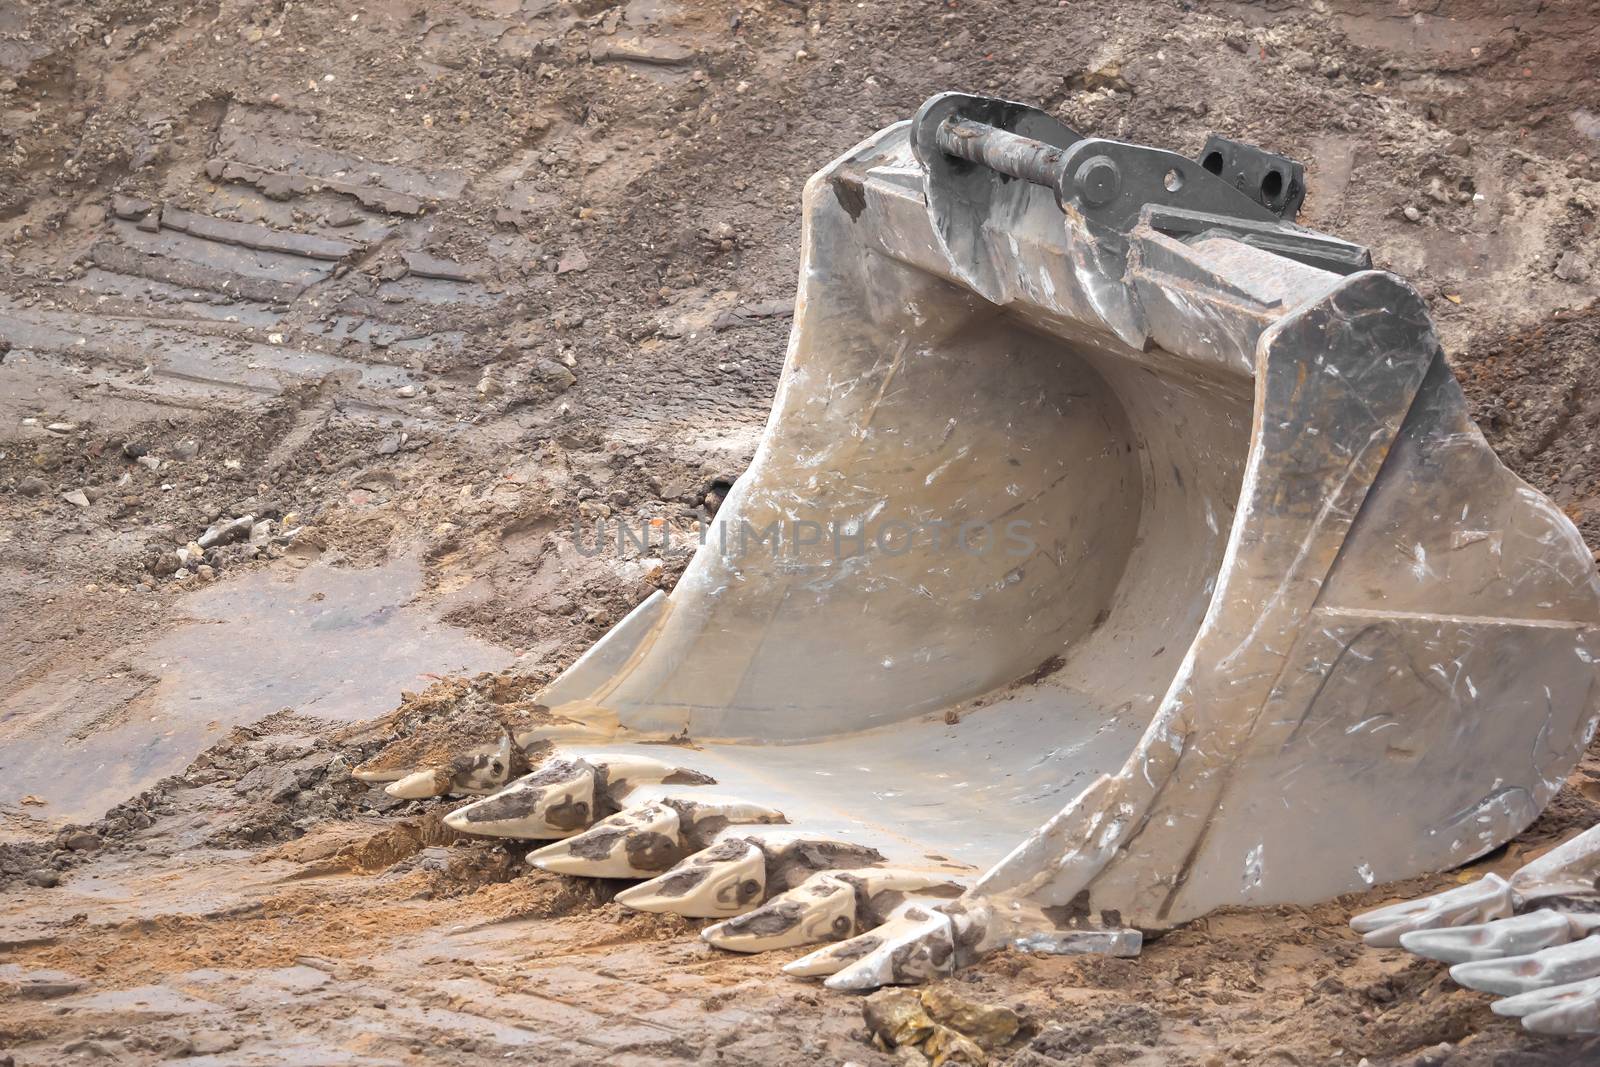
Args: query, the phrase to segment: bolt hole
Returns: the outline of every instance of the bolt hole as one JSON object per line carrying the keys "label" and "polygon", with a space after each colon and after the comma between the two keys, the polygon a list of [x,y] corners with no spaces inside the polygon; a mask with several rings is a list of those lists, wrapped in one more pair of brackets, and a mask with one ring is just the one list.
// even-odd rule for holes
{"label": "bolt hole", "polygon": [[1203,168],[1215,175],[1221,175],[1224,168],[1224,160],[1220,151],[1212,151],[1205,156],[1202,162]]}
{"label": "bolt hole", "polygon": [[1284,178],[1281,171],[1275,169],[1268,172],[1261,181],[1261,191],[1264,198],[1269,202],[1276,201],[1283,191]]}
{"label": "bolt hole", "polygon": [[1181,189],[1184,183],[1184,179],[1182,173],[1178,169],[1174,168],[1168,170],[1164,176],[1163,183],[1166,190],[1170,193],[1176,193]]}

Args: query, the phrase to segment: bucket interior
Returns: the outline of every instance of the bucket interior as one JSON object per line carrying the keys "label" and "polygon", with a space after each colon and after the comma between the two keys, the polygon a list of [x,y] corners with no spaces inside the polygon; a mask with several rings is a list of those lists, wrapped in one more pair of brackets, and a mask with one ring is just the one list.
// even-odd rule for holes
{"label": "bucket interior", "polygon": [[1101,773],[1120,768],[1155,713],[1207,610],[1237,500],[1249,436],[1252,394],[1248,379],[1208,376],[1163,353],[1134,353],[1070,324],[1026,320],[965,295],[911,304],[893,328],[810,322],[808,343],[795,349],[762,447],[718,514],[719,524],[634,653],[596,701],[629,731],[687,735],[699,747],[673,756],[816,822],[878,824],[923,850],[989,863]]}

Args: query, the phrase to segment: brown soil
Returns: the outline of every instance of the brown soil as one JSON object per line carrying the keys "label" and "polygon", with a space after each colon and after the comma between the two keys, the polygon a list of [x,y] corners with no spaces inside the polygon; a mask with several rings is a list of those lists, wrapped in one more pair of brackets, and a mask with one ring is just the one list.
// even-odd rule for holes
{"label": "brown soil", "polygon": [[[403,763],[438,752],[440,713],[471,715],[484,735],[539,719],[531,694],[653,590],[670,587],[693,550],[693,526],[749,461],[782,364],[797,263],[800,185],[817,167],[942,89],[963,88],[1039,103],[1083,131],[1194,152],[1213,129],[1307,161],[1306,224],[1364,243],[1426,297],[1478,417],[1499,453],[1600,542],[1599,448],[1600,17],[1585,0],[1279,3],[698,0],[354,0],[325,4],[212,0],[23,0],[0,8],[0,842],[0,1016],[0,1049],[18,1062],[396,1063],[893,1063],[867,1043],[858,1001],[780,977],[771,958],[712,954],[684,924],[626,915],[605,887],[528,874],[520,848],[454,840],[436,821],[448,804],[402,805],[348,777],[362,759]],[[1351,911],[1517,861],[1600,816],[1600,763],[1590,757],[1538,826],[1478,868],[1319,906],[1217,914],[1153,942],[1137,960],[994,958],[951,981],[966,995],[1020,1008],[1029,1026],[1000,1056],[1018,1064],[1563,1064],[1600,1061],[1589,1044],[1530,1039],[1425,962],[1362,948],[1343,924]],[[178,574],[175,553],[219,518],[266,517],[294,538],[209,549],[213,589],[420,560],[420,592],[393,611],[450,623],[503,650],[510,672],[459,678],[433,662],[375,677],[352,673],[378,719],[355,727],[259,694],[201,712],[216,722],[181,775],[142,777],[96,827],[98,851],[60,848],[64,818],[4,790],[10,771],[66,743],[127,736],[127,766],[188,702],[142,654],[190,622],[203,577]],[[674,539],[661,551],[585,551],[574,525],[605,515],[658,522]],[[335,649],[343,626],[382,626],[384,608],[316,630]],[[65,879],[55,890],[23,885],[20,874],[44,867]]]}
{"label": "brown soil", "polygon": [[334,740],[350,744],[375,742],[383,746],[375,754],[358,765],[358,771],[388,771],[444,765],[466,750],[497,745],[508,730],[512,734],[553,721],[547,710],[532,699],[544,680],[528,674],[485,673],[473,679],[446,679],[435,683],[419,694],[402,691],[400,707],[389,714],[341,732]]}

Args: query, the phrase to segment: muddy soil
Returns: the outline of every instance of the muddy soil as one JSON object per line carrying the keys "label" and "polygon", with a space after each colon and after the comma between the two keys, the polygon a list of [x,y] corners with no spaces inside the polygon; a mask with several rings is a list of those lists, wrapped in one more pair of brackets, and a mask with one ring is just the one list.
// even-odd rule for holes
{"label": "muddy soil", "polygon": [[[437,820],[449,803],[398,803],[348,776],[397,729],[427,750],[429,714],[474,691],[473,730],[537,711],[522,700],[655,589],[670,588],[692,551],[693,529],[750,459],[781,367],[796,276],[800,188],[810,172],[941,89],[962,88],[1039,103],[1083,131],[1194,152],[1212,130],[1305,160],[1310,192],[1301,221],[1360,242],[1424,293],[1483,428],[1507,463],[1555,499],[1600,545],[1600,239],[1600,17],[1585,0],[1277,3],[702,0],[346,0],[338,3],[0,0],[0,987],[0,1063],[138,1063],[893,1063],[866,1042],[859,1001],[780,977],[771,958],[713,954],[687,924],[630,916],[600,887],[528,872],[520,849],[458,840]],[[1017,1007],[1029,1023],[997,1060],[1026,1064],[1562,1064],[1600,1061],[1590,1044],[1528,1039],[1429,964],[1360,947],[1343,925],[1351,910],[1499,868],[1600,817],[1600,760],[1590,757],[1540,824],[1475,869],[1316,907],[1218,914],[1156,941],[1137,960],[994,958],[951,982],[968,996]],[[573,523],[618,515],[682,534],[659,553],[584,552]]]}

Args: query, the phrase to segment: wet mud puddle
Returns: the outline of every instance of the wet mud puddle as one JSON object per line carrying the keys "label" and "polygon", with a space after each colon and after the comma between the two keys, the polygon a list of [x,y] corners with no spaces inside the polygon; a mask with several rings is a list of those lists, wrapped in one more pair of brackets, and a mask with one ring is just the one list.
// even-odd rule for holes
{"label": "wet mud puddle", "polygon": [[65,665],[0,699],[0,807],[14,808],[29,796],[28,813],[51,821],[92,819],[166,775],[176,773],[233,726],[253,722],[286,707],[323,719],[358,722],[391,709],[401,688],[421,688],[433,674],[494,669],[509,664],[513,654],[436,619],[426,607],[412,602],[422,583],[418,562],[404,558],[374,569],[352,570],[315,565],[302,570],[268,569],[200,591],[182,601],[189,622],[145,645],[125,647],[97,661]]}

